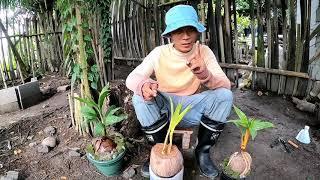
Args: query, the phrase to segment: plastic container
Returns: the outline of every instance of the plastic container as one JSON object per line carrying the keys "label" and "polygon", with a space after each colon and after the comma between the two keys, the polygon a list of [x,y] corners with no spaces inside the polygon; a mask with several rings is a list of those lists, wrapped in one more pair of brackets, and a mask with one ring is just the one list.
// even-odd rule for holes
{"label": "plastic container", "polygon": [[184,167],[174,176],[169,178],[165,178],[157,176],[152,170],[151,166],[149,166],[150,180],[183,180],[184,168]]}
{"label": "plastic container", "polygon": [[296,139],[300,142],[305,144],[309,144],[310,142],[309,127],[310,126],[305,126],[304,129],[300,130],[300,131],[296,137]]}
{"label": "plastic container", "polygon": [[123,158],[125,154],[125,151],[121,152],[116,158],[108,161],[101,161],[93,159],[92,155],[88,153],[86,154],[89,161],[103,174],[107,176],[111,176],[118,175],[121,173],[122,167]]}

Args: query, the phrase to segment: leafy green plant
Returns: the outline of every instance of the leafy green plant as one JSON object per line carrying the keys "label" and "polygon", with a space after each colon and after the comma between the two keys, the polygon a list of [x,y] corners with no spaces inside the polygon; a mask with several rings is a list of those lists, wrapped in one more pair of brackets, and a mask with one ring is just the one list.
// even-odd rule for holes
{"label": "leafy green plant", "polygon": [[85,104],[85,105],[81,107],[81,112],[86,121],[90,123],[92,122],[94,125],[94,135],[97,136],[108,136],[106,130],[108,127],[113,125],[127,118],[127,116],[125,113],[121,112],[121,108],[116,106],[112,105],[106,110],[103,109],[103,106],[107,97],[110,95],[110,89],[109,84],[102,89],[102,90],[100,94],[99,93],[98,103],[97,103],[92,100],[88,98],[84,98],[74,97],[76,99]]}
{"label": "leafy green plant", "polygon": [[227,121],[233,123],[240,129],[241,133],[241,150],[245,151],[250,136],[251,136],[253,141],[256,136],[258,131],[264,129],[274,127],[274,126],[271,122],[267,122],[259,119],[252,118],[248,118],[245,114],[245,113],[235,106],[234,105],[234,109],[239,118],[240,119]]}
{"label": "leafy green plant", "polygon": [[[167,154],[171,152],[172,143],[173,135],[174,130],[176,127],[186,114],[187,113],[191,110],[191,105],[188,105],[181,113],[182,107],[182,103],[178,103],[178,104],[174,110],[174,107],[173,102],[171,97],[169,97],[170,99],[171,114],[171,118],[169,128],[167,132],[162,151],[163,154]],[[169,137],[169,145],[167,144],[168,140]]]}

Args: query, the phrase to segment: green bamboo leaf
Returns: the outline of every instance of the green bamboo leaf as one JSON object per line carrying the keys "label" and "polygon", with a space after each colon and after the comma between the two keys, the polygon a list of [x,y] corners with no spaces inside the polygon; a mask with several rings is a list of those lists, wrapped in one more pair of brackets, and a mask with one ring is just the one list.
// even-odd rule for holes
{"label": "green bamboo leaf", "polygon": [[233,123],[239,128],[243,127],[244,128],[249,128],[248,123],[248,122],[244,120],[239,119],[237,120],[230,120],[226,122],[232,122]]}
{"label": "green bamboo leaf", "polygon": [[94,128],[94,132],[95,136],[105,136],[105,126],[100,122],[96,122]]}
{"label": "green bamboo leaf", "polygon": [[103,117],[105,117],[109,114],[111,110],[115,109],[117,107],[115,105],[111,105],[107,110],[104,115]]}
{"label": "green bamboo leaf", "polygon": [[257,130],[252,127],[250,127],[249,130],[252,140],[254,140],[257,134]]}
{"label": "green bamboo leaf", "polygon": [[82,108],[81,106],[81,113],[85,119],[90,121],[91,120],[95,120],[97,117],[96,111],[91,107],[87,106],[83,106]]}
{"label": "green bamboo leaf", "polygon": [[73,98],[78,100],[83,103],[84,103],[88,106],[96,108],[99,106],[92,100],[78,97],[73,97]]}
{"label": "green bamboo leaf", "polygon": [[120,114],[122,115],[110,115],[106,116],[104,123],[105,126],[107,126],[115,124],[122,121],[123,120],[128,118],[129,117],[125,114]]}
{"label": "green bamboo leaf", "polygon": [[268,128],[271,128],[275,126],[270,122],[263,121],[258,119],[252,119],[252,122],[250,127],[256,130],[256,131]]}
{"label": "green bamboo leaf", "polygon": [[106,115],[103,120],[103,124],[106,125],[106,126],[115,124],[125,119],[127,119],[128,116],[127,115],[123,113],[124,114],[117,114],[117,112],[122,108],[113,106],[110,109],[109,107],[110,111],[109,109]]}
{"label": "green bamboo leaf", "polygon": [[245,120],[248,121],[248,119],[246,115],[244,114],[246,113],[244,113],[238,108],[234,105],[234,109],[236,113],[241,120]]}
{"label": "green bamboo leaf", "polygon": [[108,95],[109,97],[110,89],[109,84],[107,84],[101,91],[100,96],[99,94],[98,105],[99,109],[101,109],[105,100]]}

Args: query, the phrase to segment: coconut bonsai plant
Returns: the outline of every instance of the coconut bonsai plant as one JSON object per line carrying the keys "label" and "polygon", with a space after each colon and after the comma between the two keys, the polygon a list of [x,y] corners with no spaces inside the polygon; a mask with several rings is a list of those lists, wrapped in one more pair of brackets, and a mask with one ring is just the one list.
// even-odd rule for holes
{"label": "coconut bonsai plant", "polygon": [[86,150],[87,152],[87,157],[91,163],[92,163],[97,167],[99,171],[108,176],[115,175],[119,174],[121,169],[122,162],[125,152],[125,144],[124,137],[119,133],[111,129],[113,125],[127,118],[127,115],[121,111],[121,108],[114,105],[110,106],[106,109],[103,107],[110,94],[110,90],[109,85],[106,85],[99,94],[98,103],[97,103],[90,99],[74,97],[74,98],[85,104],[81,108],[81,113],[87,122],[94,124],[93,133],[94,138],[90,144],[89,143]]}
{"label": "coconut bonsai plant", "polygon": [[153,146],[151,150],[149,171],[150,173],[150,179],[159,179],[163,178],[164,179],[169,177],[179,179],[178,177],[183,177],[183,158],[182,154],[177,147],[177,146],[172,144],[174,130],[176,127],[186,114],[186,113],[190,111],[191,107],[189,104],[183,111],[182,108],[182,104],[178,103],[175,109],[172,100],[170,96],[170,106],[171,110],[170,123],[166,136],[164,143],[159,143]]}
{"label": "coconut bonsai plant", "polygon": [[235,106],[234,105],[234,109],[239,118],[240,119],[234,120],[227,121],[233,123],[240,129],[241,135],[241,141],[240,152],[236,152],[234,153],[228,158],[224,160],[222,165],[223,169],[221,179],[242,179],[246,177],[249,173],[251,168],[252,159],[250,154],[248,153],[246,148],[249,141],[250,135],[253,141],[256,136],[258,131],[264,129],[274,127],[272,123],[253,118],[248,118],[245,114],[245,113]]}

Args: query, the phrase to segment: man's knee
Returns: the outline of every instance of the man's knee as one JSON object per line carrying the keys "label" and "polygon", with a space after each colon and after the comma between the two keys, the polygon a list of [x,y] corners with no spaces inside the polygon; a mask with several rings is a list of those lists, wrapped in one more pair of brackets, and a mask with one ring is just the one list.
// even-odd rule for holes
{"label": "man's knee", "polygon": [[[211,90],[209,91],[208,96],[216,99],[222,102],[233,102],[233,95],[232,91],[226,88],[217,88],[219,89]],[[211,99],[210,97],[209,99]]]}
{"label": "man's knee", "polygon": [[144,99],[142,99],[144,98],[138,95],[134,94],[132,97],[132,102],[133,106],[135,106],[141,103],[145,103]]}

